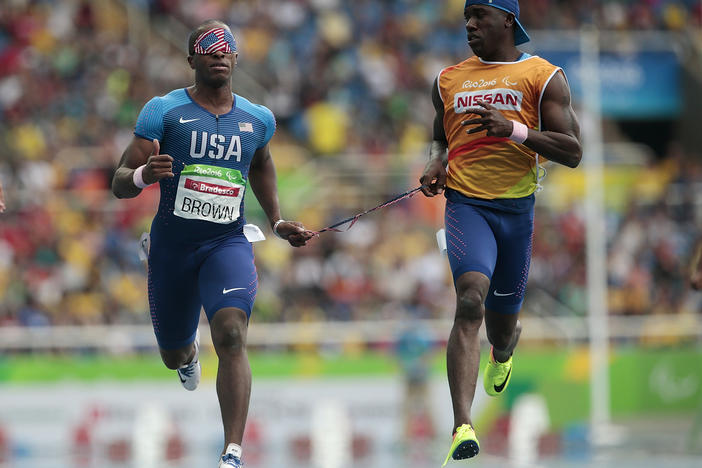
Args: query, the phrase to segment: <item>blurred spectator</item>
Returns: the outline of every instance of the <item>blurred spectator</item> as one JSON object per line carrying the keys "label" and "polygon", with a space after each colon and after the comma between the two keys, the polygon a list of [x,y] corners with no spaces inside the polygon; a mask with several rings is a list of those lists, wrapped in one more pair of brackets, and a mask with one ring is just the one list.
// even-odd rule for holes
{"label": "blurred spectator", "polygon": [[4,193],[2,188],[2,184],[0,182],[0,213],[4,212],[6,208],[5,204]]}
{"label": "blurred spectator", "polygon": [[[399,335],[395,345],[395,353],[403,372],[405,389],[403,408],[404,442],[412,449],[423,441],[433,440],[436,435],[433,417],[434,412],[431,407],[430,400],[429,378],[431,371],[431,365],[435,357],[434,348],[435,337],[431,336],[421,324],[409,317],[409,322]],[[420,449],[415,455],[419,455]]]}

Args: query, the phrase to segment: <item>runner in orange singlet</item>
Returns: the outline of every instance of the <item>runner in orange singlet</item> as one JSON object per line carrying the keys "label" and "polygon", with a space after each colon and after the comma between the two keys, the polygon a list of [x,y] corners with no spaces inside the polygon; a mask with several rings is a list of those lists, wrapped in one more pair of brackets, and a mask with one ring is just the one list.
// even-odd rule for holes
{"label": "runner in orange singlet", "polygon": [[546,159],[574,168],[579,164],[582,154],[579,125],[572,107],[568,83],[562,70],[543,59],[519,51],[515,46],[530,40],[519,20],[519,6],[517,0],[467,0],[464,12],[469,44],[475,56],[441,71],[433,86],[432,99],[436,112],[430,158],[420,179],[424,194],[431,197],[444,192],[447,199],[445,217],[447,253],[451,265],[457,296],[455,319],[447,344],[447,368],[454,415],[454,439],[445,463],[451,458],[458,460],[475,456],[479,451],[479,444],[472,425],[470,410],[475,392],[480,356],[478,332],[484,318],[488,337],[492,346],[489,360],[483,375],[485,391],[494,396],[505,392],[512,373],[512,354],[522,330],[517,317],[524,298],[532,247],[534,198],[544,171],[539,165]]}

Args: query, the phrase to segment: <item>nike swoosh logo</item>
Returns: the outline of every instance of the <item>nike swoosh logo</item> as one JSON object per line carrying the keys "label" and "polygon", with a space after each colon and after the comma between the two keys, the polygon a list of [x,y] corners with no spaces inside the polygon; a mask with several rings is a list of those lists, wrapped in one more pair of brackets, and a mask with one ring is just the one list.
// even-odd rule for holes
{"label": "nike swoosh logo", "polygon": [[181,383],[185,383],[186,381],[186,379],[185,379],[178,374],[179,378],[181,382]]}
{"label": "nike swoosh logo", "polygon": [[512,369],[510,368],[507,375],[501,385],[494,385],[494,388],[495,392],[499,393],[503,391],[506,383],[507,383],[508,380]]}
{"label": "nike swoosh logo", "polygon": [[195,121],[200,120],[199,118],[193,119],[183,119],[181,116],[179,122],[182,124],[191,122]]}
{"label": "nike swoosh logo", "polygon": [[498,293],[496,289],[494,292],[494,294],[495,296],[500,297],[510,296],[515,294],[515,292],[507,293]]}
{"label": "nike swoosh logo", "polygon": [[246,288],[233,288],[231,289],[223,289],[222,293],[223,295],[233,291],[242,290]]}

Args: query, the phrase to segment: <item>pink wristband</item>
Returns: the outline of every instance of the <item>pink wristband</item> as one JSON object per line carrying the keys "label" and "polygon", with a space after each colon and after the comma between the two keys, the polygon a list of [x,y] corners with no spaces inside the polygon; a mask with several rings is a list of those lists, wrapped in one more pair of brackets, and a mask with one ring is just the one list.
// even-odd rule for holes
{"label": "pink wristband", "polygon": [[133,174],[133,182],[135,186],[141,189],[146,188],[149,184],[144,183],[142,176],[143,168],[144,170],[145,166],[144,164],[136,169],[135,170]]}
{"label": "pink wristband", "polygon": [[525,124],[512,120],[513,125],[513,129],[512,134],[508,137],[516,142],[520,144],[524,143],[528,137],[528,128]]}

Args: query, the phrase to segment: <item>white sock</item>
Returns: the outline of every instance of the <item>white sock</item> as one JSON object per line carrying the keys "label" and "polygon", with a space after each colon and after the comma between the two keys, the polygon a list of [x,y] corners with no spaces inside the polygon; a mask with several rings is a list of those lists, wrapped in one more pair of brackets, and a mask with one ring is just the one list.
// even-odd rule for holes
{"label": "white sock", "polygon": [[225,454],[231,454],[235,456],[240,459],[241,459],[242,451],[242,447],[239,445],[234,443],[230,443],[227,447]]}

